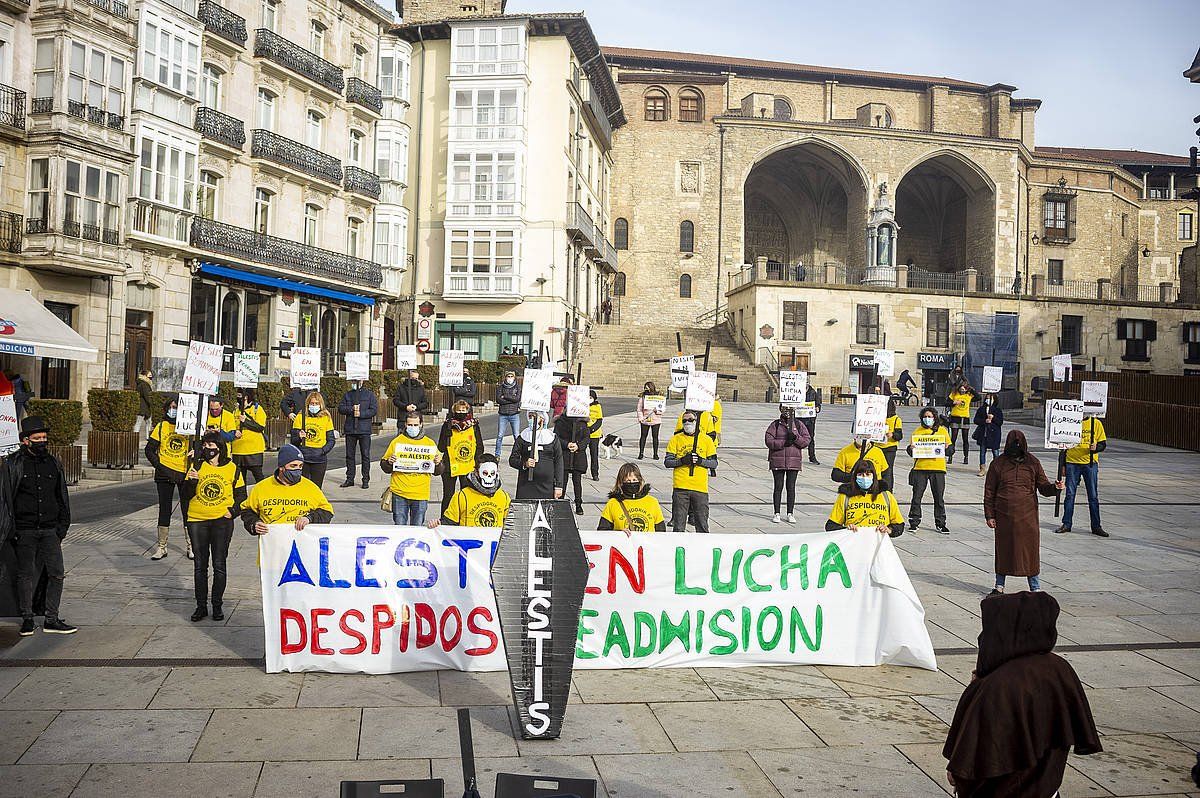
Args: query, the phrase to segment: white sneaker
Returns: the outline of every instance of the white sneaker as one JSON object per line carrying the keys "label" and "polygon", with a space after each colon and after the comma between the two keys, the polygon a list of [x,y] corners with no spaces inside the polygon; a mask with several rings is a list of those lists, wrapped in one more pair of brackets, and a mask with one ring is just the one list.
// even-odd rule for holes
{"label": "white sneaker", "polygon": [[194,555],[190,541],[190,539],[185,541],[185,557],[190,560],[194,560]]}
{"label": "white sneaker", "polygon": [[779,513],[775,513],[772,518],[772,523],[780,523],[781,521],[781,517]]}
{"label": "white sneaker", "polygon": [[161,560],[167,556],[167,550],[166,546],[161,544],[156,546],[155,550],[150,559],[155,560]]}
{"label": "white sneaker", "polygon": [[786,518],[787,523],[792,524],[796,524],[796,519],[793,513],[789,513]]}

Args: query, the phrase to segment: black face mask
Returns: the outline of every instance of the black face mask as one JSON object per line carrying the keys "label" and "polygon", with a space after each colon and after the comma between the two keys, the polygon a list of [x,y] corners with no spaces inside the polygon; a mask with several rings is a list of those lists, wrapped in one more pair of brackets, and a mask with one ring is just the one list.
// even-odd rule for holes
{"label": "black face mask", "polygon": [[219,457],[221,451],[217,448],[209,448],[207,447],[202,450],[204,458],[211,461]]}
{"label": "black face mask", "polygon": [[48,452],[49,445],[48,441],[39,441],[37,442],[30,442],[29,447],[32,453],[36,455],[42,455]]}
{"label": "black face mask", "polygon": [[626,482],[621,484],[621,492],[626,497],[632,498],[637,496],[641,489],[641,482]]}
{"label": "black face mask", "polygon": [[453,413],[453,419],[461,421],[466,420],[468,414],[464,413]]}

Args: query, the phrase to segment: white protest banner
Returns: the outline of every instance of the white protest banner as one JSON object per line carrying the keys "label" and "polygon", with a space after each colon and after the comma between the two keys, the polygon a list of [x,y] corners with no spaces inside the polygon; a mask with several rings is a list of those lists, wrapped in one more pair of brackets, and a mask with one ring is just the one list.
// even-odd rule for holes
{"label": "white protest banner", "polygon": [[465,352],[461,350],[444,349],[439,351],[439,383],[444,386],[453,387],[463,386]]}
{"label": "white protest banner", "polygon": [[583,385],[567,385],[565,415],[572,418],[588,418],[591,400],[589,386]]}
{"label": "white protest banner", "polygon": [[17,421],[15,400],[12,394],[0,395],[0,456],[4,456],[18,449],[20,445],[19,427]]}
{"label": "white protest banner", "polygon": [[395,369],[400,370],[405,370],[414,369],[418,366],[416,345],[396,345]]}
{"label": "white protest banner", "polygon": [[874,349],[873,358],[878,376],[883,377],[894,376],[895,372],[895,354],[893,350],[881,349]]}
{"label": "white protest banner", "polygon": [[234,386],[242,388],[257,388],[259,381],[261,362],[261,353],[249,351],[241,351],[234,354]]}
{"label": "white protest banner", "polygon": [[887,405],[890,397],[880,394],[857,394],[855,405],[854,425],[852,434],[856,436],[865,436],[874,441],[885,441],[887,434]]}
{"label": "white protest banner", "polygon": [[994,393],[998,392],[1002,389],[1003,367],[995,366],[983,366],[982,392],[987,393]]}
{"label": "white protest banner", "polygon": [[687,388],[690,374],[695,370],[694,356],[690,355],[679,355],[670,358],[670,365],[671,389],[682,392]]}
{"label": "white protest banner", "polygon": [[[921,604],[890,538],[875,533],[842,531],[747,537],[735,534],[635,534],[631,537],[603,532],[580,532],[592,567],[579,623],[576,669],[821,664],[871,667],[883,663],[936,669],[936,663]],[[304,671],[386,673],[441,669],[492,671],[506,669],[489,567],[500,529],[410,526],[310,525],[298,533],[291,525],[274,525],[259,538],[267,672]]]}
{"label": "white protest banner", "polygon": [[817,414],[816,404],[815,400],[801,403],[797,408],[796,415],[799,418],[815,418]]}
{"label": "white protest banner", "polygon": [[1071,354],[1058,354],[1051,356],[1053,381],[1070,381],[1073,367]]}
{"label": "white protest banner", "polygon": [[946,451],[946,443],[938,436],[926,435],[916,431],[912,437],[913,459],[945,459]]}
{"label": "white protest banner", "polygon": [[175,432],[180,435],[194,435],[199,434],[198,426],[199,412],[199,395],[191,393],[180,393],[176,399],[177,413],[175,423]]}
{"label": "white protest banner", "polygon": [[556,377],[552,370],[541,370],[525,369],[522,383],[521,394],[521,409],[528,411],[550,412],[551,402],[551,394]]}
{"label": "white protest banner", "polygon": [[644,411],[648,414],[652,413],[665,414],[667,402],[667,397],[660,395],[648,395],[642,398]]}
{"label": "white protest banner", "polygon": [[437,454],[437,450],[435,446],[401,443],[392,448],[392,452],[396,459],[394,465],[395,470],[407,473],[425,473],[432,474],[435,468],[434,460]]}
{"label": "white protest banner", "polygon": [[214,344],[197,341],[190,341],[184,373],[181,382],[181,390],[206,395],[213,395],[218,392],[223,363],[224,347],[219,344]]}
{"label": "white protest banner", "polygon": [[807,390],[807,375],[806,371],[780,370],[779,377],[780,403],[787,406],[796,407],[802,407],[805,401]]}
{"label": "white protest banner", "polygon": [[702,412],[711,412],[714,408],[716,396],[717,374],[713,372],[699,371],[692,371],[687,385],[685,399],[685,409]]}
{"label": "white protest banner", "polygon": [[1109,383],[1102,381],[1081,381],[1081,400],[1084,404],[1084,416],[1104,418],[1107,411],[1108,393]]}
{"label": "white protest banner", "polygon": [[1065,449],[1079,444],[1082,439],[1082,426],[1084,411],[1083,401],[1066,399],[1047,399],[1045,405],[1045,449]]}
{"label": "white protest banner", "polygon": [[293,388],[319,388],[321,375],[321,349],[316,347],[293,347],[290,351],[291,366],[290,377],[290,383]]}
{"label": "white protest banner", "polygon": [[344,356],[346,369],[346,379],[350,381],[364,381],[370,379],[369,370],[369,352],[346,352]]}

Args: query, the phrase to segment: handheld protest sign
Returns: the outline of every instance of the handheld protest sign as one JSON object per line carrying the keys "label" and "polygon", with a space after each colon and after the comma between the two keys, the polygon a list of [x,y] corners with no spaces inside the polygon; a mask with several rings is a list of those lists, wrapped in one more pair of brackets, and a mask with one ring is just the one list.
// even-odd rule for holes
{"label": "handheld protest sign", "polygon": [[1059,382],[1070,381],[1073,369],[1072,358],[1071,354],[1056,354],[1051,357],[1053,380]]}
{"label": "handheld protest sign", "polygon": [[199,434],[200,395],[193,393],[179,393],[176,401],[177,411],[175,426],[176,434],[189,436]]}
{"label": "handheld protest sign", "polygon": [[224,350],[222,345],[190,340],[188,347],[188,353],[184,372],[181,382],[181,390],[199,394],[212,395],[218,393],[220,378],[223,366]]}
{"label": "handheld protest sign", "polygon": [[799,418],[815,418],[817,414],[816,401],[806,401],[797,406],[796,416]]}
{"label": "handheld protest sign", "polygon": [[883,442],[887,438],[887,405],[890,397],[880,394],[858,394],[856,397],[853,427],[853,435],[866,437],[873,441]]}
{"label": "handheld protest sign", "polygon": [[293,388],[319,388],[321,375],[321,349],[317,347],[293,347],[290,352],[291,362],[290,383]]}
{"label": "handheld protest sign", "polygon": [[780,403],[786,406],[799,408],[804,406],[807,393],[807,373],[803,371],[781,370],[779,376]]}
{"label": "handheld protest sign", "polygon": [[1084,407],[1083,411],[1085,416],[1102,418],[1106,417],[1109,383],[1102,381],[1082,381],[1080,397]]}
{"label": "handheld protest sign", "polygon": [[399,443],[393,447],[392,453],[395,457],[394,469],[403,473],[415,473],[432,474],[435,469],[435,458],[438,454],[435,446],[417,444]]}
{"label": "handheld protest sign", "polygon": [[590,568],[568,500],[518,500],[513,501],[506,517],[491,566],[491,576],[518,723],[523,739],[554,739],[560,735],[570,689],[581,610]]}
{"label": "handheld protest sign", "polygon": [[234,386],[238,388],[254,388],[258,387],[261,362],[261,353],[249,351],[241,351],[234,354]]}
{"label": "handheld protest sign", "polygon": [[643,407],[646,413],[657,413],[665,415],[667,402],[667,397],[662,395],[647,395],[642,398],[643,403]]}
{"label": "handheld protest sign", "polygon": [[0,456],[4,456],[18,449],[20,445],[19,427],[17,421],[15,399],[12,393],[0,395]]}
{"label": "handheld protest sign", "polygon": [[916,432],[911,440],[913,460],[928,459],[945,459],[946,453],[946,443],[938,436]]}
{"label": "handheld protest sign", "polygon": [[983,366],[982,392],[987,393],[997,393],[1002,389],[1003,371],[1003,367],[995,366]]}
{"label": "handheld protest sign", "polygon": [[461,387],[464,382],[465,353],[463,350],[443,349],[439,351],[439,383],[444,386],[451,387]]}
{"label": "handheld protest sign", "polygon": [[717,389],[717,376],[716,372],[700,371],[692,371],[686,388],[685,403],[685,410],[691,410],[701,412],[710,412],[714,409]]}
{"label": "handheld protest sign", "polygon": [[1045,437],[1044,444],[1046,449],[1066,449],[1080,444],[1082,440],[1082,430],[1084,411],[1084,403],[1078,400],[1062,399],[1047,399],[1045,409]]}
{"label": "handheld protest sign", "polygon": [[555,379],[554,371],[526,369],[524,373],[521,389],[521,409],[527,411],[535,411],[549,413],[551,408],[551,395]]}
{"label": "handheld protest sign", "polygon": [[690,374],[695,370],[695,357],[691,355],[678,355],[670,358],[670,367],[671,389],[678,391],[684,391],[688,388]]}
{"label": "handheld protest sign", "polygon": [[344,353],[346,370],[346,379],[350,381],[365,381],[369,379],[369,364],[370,352],[348,352]]}
{"label": "handheld protest sign", "polygon": [[591,398],[589,386],[583,385],[567,385],[565,415],[571,418],[589,418]]}
{"label": "handheld protest sign", "polygon": [[417,349],[416,345],[396,345],[395,368],[398,370],[409,370],[417,368],[418,364],[417,359]]}
{"label": "handheld protest sign", "polygon": [[895,372],[895,351],[887,349],[874,349],[873,358],[877,376],[884,377],[894,376]]}

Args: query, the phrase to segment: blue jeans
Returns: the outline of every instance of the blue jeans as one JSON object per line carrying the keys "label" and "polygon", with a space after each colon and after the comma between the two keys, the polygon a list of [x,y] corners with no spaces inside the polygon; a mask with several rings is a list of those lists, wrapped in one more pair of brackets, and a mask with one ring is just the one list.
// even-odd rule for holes
{"label": "blue jeans", "polygon": [[506,436],[506,430],[511,432],[514,439],[520,434],[520,413],[511,415],[498,415],[498,428],[495,446],[494,453],[498,459],[501,455],[503,443]]}
{"label": "blue jeans", "polygon": [[1098,494],[1098,463],[1084,464],[1075,464],[1067,462],[1066,466],[1065,479],[1065,495],[1062,525],[1068,528],[1072,527],[1075,500],[1079,481],[1082,476],[1087,496],[1091,526],[1093,530],[1101,528]]}
{"label": "blue jeans", "polygon": [[[1035,591],[1040,590],[1040,580],[1038,575],[1035,575],[1027,577],[1030,590]],[[995,583],[997,588],[1004,588],[1006,579],[1006,576],[1002,574],[997,574]]]}
{"label": "blue jeans", "polygon": [[987,447],[981,446],[979,452],[979,463],[981,467],[986,464],[987,456],[987,452],[990,451],[993,460],[998,457],[999,451],[998,449],[988,449]]}
{"label": "blue jeans", "polygon": [[428,500],[422,500],[408,499],[393,495],[392,508],[393,522],[397,525],[424,525]]}

